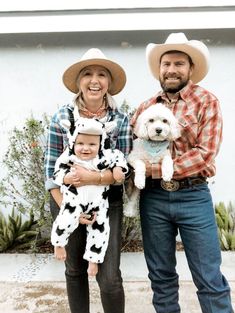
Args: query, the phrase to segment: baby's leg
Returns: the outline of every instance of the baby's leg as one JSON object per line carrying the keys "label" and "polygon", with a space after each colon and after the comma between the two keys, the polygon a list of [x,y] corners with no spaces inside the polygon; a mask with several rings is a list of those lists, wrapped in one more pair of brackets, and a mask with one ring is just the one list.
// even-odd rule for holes
{"label": "baby's leg", "polygon": [[65,261],[66,259],[66,251],[65,247],[57,246],[55,246],[54,249],[54,254],[56,259]]}
{"label": "baby's leg", "polygon": [[96,212],[96,221],[91,225],[87,225],[87,241],[86,248],[84,256],[84,259],[88,260],[88,262],[99,263],[103,263],[108,244],[109,238],[110,227],[109,226],[109,219],[107,216],[108,201],[103,199],[102,200],[104,201],[101,201],[100,206],[100,210]]}
{"label": "baby's leg", "polygon": [[98,272],[98,265],[97,263],[89,262],[88,268],[87,272],[89,276],[96,276],[96,275]]}

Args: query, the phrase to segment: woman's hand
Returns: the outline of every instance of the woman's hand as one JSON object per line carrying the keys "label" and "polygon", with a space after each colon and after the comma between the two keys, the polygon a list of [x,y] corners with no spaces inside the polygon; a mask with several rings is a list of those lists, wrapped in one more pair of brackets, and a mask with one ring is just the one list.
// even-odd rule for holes
{"label": "woman's hand", "polygon": [[79,187],[87,185],[109,185],[114,183],[113,175],[111,171],[112,170],[105,170],[103,173],[102,177],[101,177],[99,172],[95,171],[91,171],[87,169],[78,165],[73,165],[70,172],[64,176],[64,183],[74,185],[75,187]]}
{"label": "woman's hand", "polygon": [[89,178],[91,171],[82,167],[78,165],[73,165],[71,168],[70,172],[65,175],[64,179],[64,183],[68,185],[74,185],[75,187],[79,187],[83,185],[87,185],[89,181]]}

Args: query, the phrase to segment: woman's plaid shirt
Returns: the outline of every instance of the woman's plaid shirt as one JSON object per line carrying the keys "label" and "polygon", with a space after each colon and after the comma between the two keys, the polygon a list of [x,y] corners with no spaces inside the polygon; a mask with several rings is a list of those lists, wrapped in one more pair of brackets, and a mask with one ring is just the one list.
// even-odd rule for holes
{"label": "woman's plaid shirt", "polygon": [[[46,189],[50,189],[58,187],[52,182],[52,177],[54,170],[55,163],[57,159],[65,149],[68,143],[67,133],[65,129],[61,126],[60,122],[65,119],[69,119],[69,110],[73,111],[73,105],[65,105],[52,117],[48,133],[47,145],[45,153],[45,167]],[[129,154],[132,148],[132,133],[128,118],[126,115],[120,112],[116,109],[112,110],[110,109],[108,112],[108,121],[114,120],[117,122],[117,126],[111,134],[110,137],[110,144],[112,149],[118,149],[123,152],[126,157]]]}
{"label": "woman's plaid shirt", "polygon": [[[132,119],[130,124],[134,125],[139,114],[151,105],[161,102],[171,109],[178,120],[181,130],[181,137],[174,142],[171,147],[172,156],[174,160],[174,179],[181,179],[194,176],[213,177],[216,172],[215,163],[215,159],[220,147],[222,139],[222,118],[218,99],[211,93],[199,86],[194,84],[190,81],[187,86],[180,91],[176,96],[175,100],[170,102],[165,93],[161,91],[155,96],[140,105]],[[157,177],[161,178],[161,173],[160,164],[157,164],[155,168]]]}

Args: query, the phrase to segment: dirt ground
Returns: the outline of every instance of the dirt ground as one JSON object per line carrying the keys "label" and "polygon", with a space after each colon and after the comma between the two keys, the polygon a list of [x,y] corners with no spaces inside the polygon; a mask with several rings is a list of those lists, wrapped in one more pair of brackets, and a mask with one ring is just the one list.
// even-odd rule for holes
{"label": "dirt ground", "polygon": [[[48,283],[45,282],[41,283],[0,283],[0,312],[11,313],[50,313],[54,312],[61,313],[69,313],[66,291],[65,290],[65,282]],[[127,305],[126,303],[127,312],[153,313],[154,311],[151,304],[151,295],[149,285],[148,283],[144,282],[139,284],[133,283],[131,289],[129,285],[125,286],[126,291],[128,290]],[[100,303],[99,292],[96,283],[91,283],[91,313],[102,313],[103,311]]]}
{"label": "dirt ground", "polygon": [[[50,313],[54,312],[61,313],[69,313],[64,282],[49,282],[12,283],[0,282],[0,312],[11,313]],[[124,285],[126,297],[126,313],[153,313],[155,312],[151,303],[152,293],[148,282],[125,282]],[[182,309],[182,313],[200,313],[201,311],[198,304],[195,289],[191,282],[183,282],[180,286],[180,301]],[[95,282],[91,282],[91,313],[102,313],[103,311],[100,303],[99,292]],[[235,282],[231,283],[233,304],[235,305]]]}

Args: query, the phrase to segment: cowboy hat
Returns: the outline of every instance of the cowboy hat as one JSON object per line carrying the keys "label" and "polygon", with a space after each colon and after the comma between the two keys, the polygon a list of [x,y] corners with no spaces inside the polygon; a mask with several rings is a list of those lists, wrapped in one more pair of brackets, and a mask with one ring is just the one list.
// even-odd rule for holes
{"label": "cowboy hat", "polygon": [[106,58],[102,51],[96,48],[91,48],[81,57],[80,61],[72,65],[64,72],[63,77],[63,83],[68,89],[74,93],[78,93],[77,78],[81,70],[86,67],[92,65],[97,65],[102,66],[110,72],[112,81],[108,91],[112,96],[118,93],[124,88],[126,81],[126,76],[125,72],[121,66],[114,62]]}
{"label": "cowboy hat", "polygon": [[166,52],[174,50],[178,51],[183,52],[190,56],[194,65],[194,69],[192,74],[191,79],[194,83],[201,81],[206,75],[209,69],[209,51],[205,44],[200,41],[196,40],[188,40],[184,33],[171,33],[164,44],[156,44],[150,43],[146,48],[146,55],[149,67],[154,77],[159,81],[160,62],[161,56]]}

